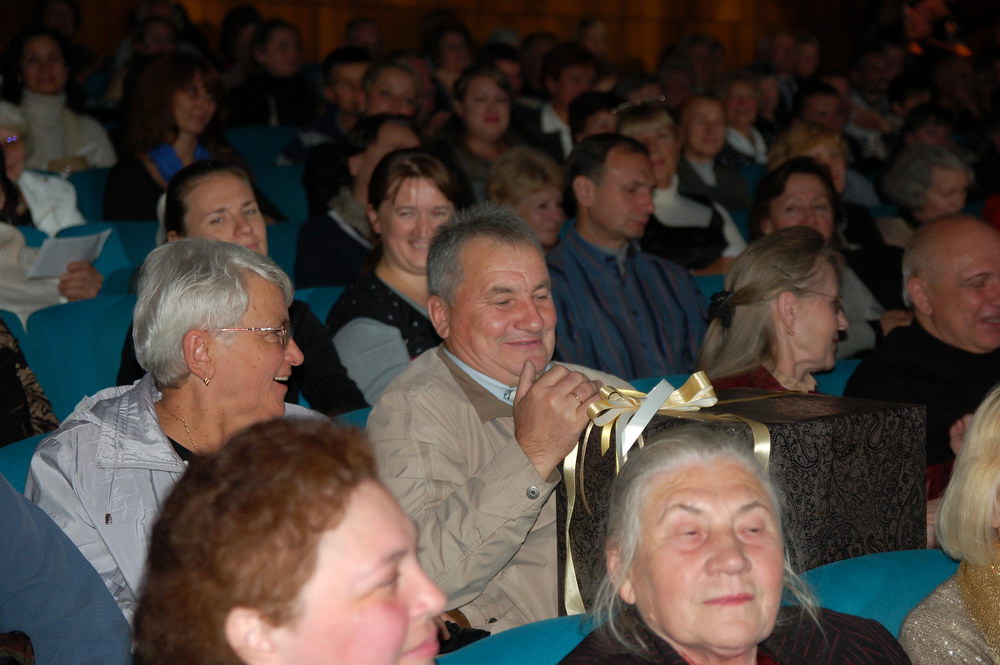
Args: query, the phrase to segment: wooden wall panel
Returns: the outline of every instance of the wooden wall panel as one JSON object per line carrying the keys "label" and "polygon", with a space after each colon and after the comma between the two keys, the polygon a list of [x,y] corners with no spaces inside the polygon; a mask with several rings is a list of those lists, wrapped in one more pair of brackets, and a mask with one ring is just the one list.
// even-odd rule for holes
{"label": "wooden wall panel", "polygon": [[[317,60],[340,42],[346,22],[363,14],[381,23],[389,47],[417,48],[420,44],[420,25],[429,12],[449,7],[467,22],[476,39],[485,39],[496,26],[508,26],[524,34],[546,29],[567,38],[582,15],[602,17],[609,29],[609,42],[619,61],[637,57],[653,67],[661,49],[689,31],[701,30],[716,36],[727,45],[727,65],[735,66],[752,60],[757,39],[769,30],[781,25],[822,35],[831,59],[838,62],[837,51],[852,45],[857,33],[856,19],[864,0],[843,0],[825,3],[796,3],[785,0],[505,0],[501,3],[491,0],[366,0],[361,11],[356,0],[256,0],[264,16],[279,16],[301,27],[306,59]],[[127,34],[128,14],[138,0],[81,0],[85,27],[80,40],[100,54],[110,55]],[[212,44],[218,43],[218,27],[225,12],[246,0],[179,0],[196,23],[203,27]],[[6,43],[31,17],[31,4],[25,0],[0,0],[0,38]]]}

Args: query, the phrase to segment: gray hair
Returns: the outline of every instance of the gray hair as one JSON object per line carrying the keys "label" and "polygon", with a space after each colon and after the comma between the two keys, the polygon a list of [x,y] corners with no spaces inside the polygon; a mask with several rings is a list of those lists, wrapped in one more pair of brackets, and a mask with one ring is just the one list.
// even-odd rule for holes
{"label": "gray hair", "polygon": [[713,378],[736,376],[751,371],[770,358],[775,338],[770,303],[786,290],[800,296],[815,286],[820,277],[819,268],[825,261],[833,266],[839,277],[844,262],[840,254],[827,243],[820,233],[809,227],[797,226],[775,231],[756,240],[737,258],[726,278],[725,289],[732,294],[726,305],[731,310],[731,318],[727,326],[721,317],[712,318],[696,366]]}
{"label": "gray hair", "polygon": [[429,293],[450,304],[463,278],[461,263],[462,252],[468,243],[483,237],[499,245],[531,247],[543,254],[542,248],[534,232],[529,225],[509,209],[493,203],[481,203],[460,211],[454,218],[440,227],[431,241],[427,262],[427,274]]}
{"label": "gray hair", "polygon": [[[782,505],[778,492],[765,471],[756,461],[747,447],[726,434],[703,425],[683,425],[670,429],[651,438],[641,450],[632,452],[612,485],[606,520],[606,553],[614,548],[619,559],[617,575],[607,573],[598,588],[592,612],[596,617],[604,638],[617,648],[639,656],[647,655],[650,646],[644,639],[643,619],[636,612],[630,611],[619,595],[620,585],[634,564],[643,536],[641,520],[642,509],[657,476],[671,474],[693,465],[711,465],[723,459],[737,463],[759,482],[769,498],[780,533],[783,533]],[[784,559],[784,587],[805,614],[816,620],[819,611],[817,601],[809,588],[792,569],[786,552]]]}
{"label": "gray hair", "polygon": [[892,164],[882,180],[882,191],[886,198],[897,205],[910,210],[914,210],[922,206],[928,190],[932,185],[933,169],[937,168],[960,171],[966,174],[971,180],[973,176],[972,168],[956,152],[946,147],[922,144],[914,144],[907,147]]}
{"label": "gray hair", "polygon": [[190,374],[183,355],[182,338],[189,330],[228,327],[235,325],[247,310],[249,303],[247,278],[251,272],[281,289],[287,306],[291,303],[293,292],[289,278],[273,261],[239,245],[200,238],[191,238],[165,244],[149,253],[141,269],[138,286],[138,299],[133,312],[133,339],[139,364],[151,374],[158,388],[176,388]]}

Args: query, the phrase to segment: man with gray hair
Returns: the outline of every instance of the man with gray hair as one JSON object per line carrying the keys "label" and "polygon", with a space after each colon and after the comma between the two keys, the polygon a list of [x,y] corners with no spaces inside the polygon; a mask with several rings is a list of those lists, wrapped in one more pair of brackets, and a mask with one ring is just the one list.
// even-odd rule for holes
{"label": "man with gray hair", "polygon": [[976,218],[952,215],[921,227],[907,246],[903,260],[904,299],[915,309],[912,326],[895,328],[853,374],[844,392],[847,396],[927,405],[927,428],[928,499],[936,498],[945,487],[952,463],[970,414],[974,411],[989,389],[1000,379],[1000,232]]}
{"label": "man with gray hair", "polygon": [[431,243],[427,265],[429,288],[428,314],[444,344],[421,355],[385,390],[371,413],[367,431],[374,445],[380,476],[418,526],[420,560],[428,574],[449,595],[448,608],[459,612],[458,622],[495,632],[557,615],[556,501],[553,491],[561,478],[557,468],[576,443],[588,419],[587,410],[604,382],[623,387],[621,379],[580,367],[552,363],[556,318],[543,251],[529,226],[507,210],[486,203],[469,209],[440,228]]}

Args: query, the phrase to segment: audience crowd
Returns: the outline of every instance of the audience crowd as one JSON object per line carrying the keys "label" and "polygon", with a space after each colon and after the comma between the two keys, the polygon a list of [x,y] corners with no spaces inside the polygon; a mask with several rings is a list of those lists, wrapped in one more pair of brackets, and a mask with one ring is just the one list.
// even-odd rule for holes
{"label": "audience crowd", "polygon": [[[125,663],[131,625],[137,662],[320,663],[325,649],[354,662],[431,663],[440,642],[451,649],[487,635],[558,615],[557,489],[602,387],[704,370],[715,386],[816,393],[818,373],[851,367],[846,396],[926,406],[926,536],[966,563],[908,625],[902,643],[916,662],[932,662],[948,635],[935,607],[962,601],[972,573],[995,585],[998,479],[976,480],[992,507],[970,528],[957,505],[977,464],[963,445],[992,451],[997,394],[971,419],[1000,376],[1000,22],[980,50],[969,50],[944,0],[908,0],[865,28],[854,53],[831,56],[818,36],[777,29],[763,37],[755,61],[735,64],[718,38],[693,31],[663,50],[653,71],[615,57],[604,22],[586,17],[567,35],[497,29],[478,43],[458,12],[436,10],[420,25],[420,50],[396,49],[372,19],[356,17],[321,63],[304,62],[301,28],[246,4],[227,12],[215,48],[178,2],[140,0],[129,36],[105,62],[80,43],[77,0],[40,0],[37,19],[0,48],[0,296],[3,387],[0,445],[49,431],[32,458],[24,501],[1,483],[0,524],[10,524],[0,555],[34,584],[0,574],[0,653],[7,634],[26,631],[42,663]],[[814,662],[908,662],[902,648],[877,625],[819,608],[784,562],[780,499],[752,460],[706,431],[691,430],[668,456],[639,456],[614,486],[599,616],[607,622],[565,662],[793,663],[809,649]],[[137,300],[114,385],[87,397],[59,424],[13,331],[39,309],[111,295],[111,280],[89,261],[67,261],[60,274],[28,275],[44,254],[32,245],[98,221],[114,229],[156,223],[156,245],[128,283]],[[699,574],[742,580],[752,598],[727,645],[702,630],[718,617],[688,608],[699,591],[676,577],[701,556]],[[46,595],[87,598],[76,654],[67,655],[67,627],[39,621]],[[990,608],[968,607],[969,659],[996,653]],[[735,540],[673,543],[693,517],[670,515],[677,500],[710,532],[734,530]],[[364,408],[367,438],[322,421]],[[317,312],[296,289],[336,293],[332,306]],[[989,546],[966,546],[957,530],[986,528]],[[690,547],[678,568],[650,553]],[[32,566],[42,556],[62,568],[47,581]],[[779,608],[783,585],[794,590],[802,611]]]}

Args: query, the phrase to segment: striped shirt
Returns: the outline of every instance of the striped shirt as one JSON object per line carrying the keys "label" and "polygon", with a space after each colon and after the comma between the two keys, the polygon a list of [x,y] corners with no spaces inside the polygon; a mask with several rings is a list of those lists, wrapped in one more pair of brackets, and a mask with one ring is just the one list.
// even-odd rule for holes
{"label": "striped shirt", "polygon": [[690,274],[677,264],[638,250],[634,243],[629,246],[622,271],[617,256],[586,242],[573,227],[547,256],[558,319],[556,353],[558,359],[594,368],[629,379],[692,372],[706,328],[706,310],[703,298]]}

